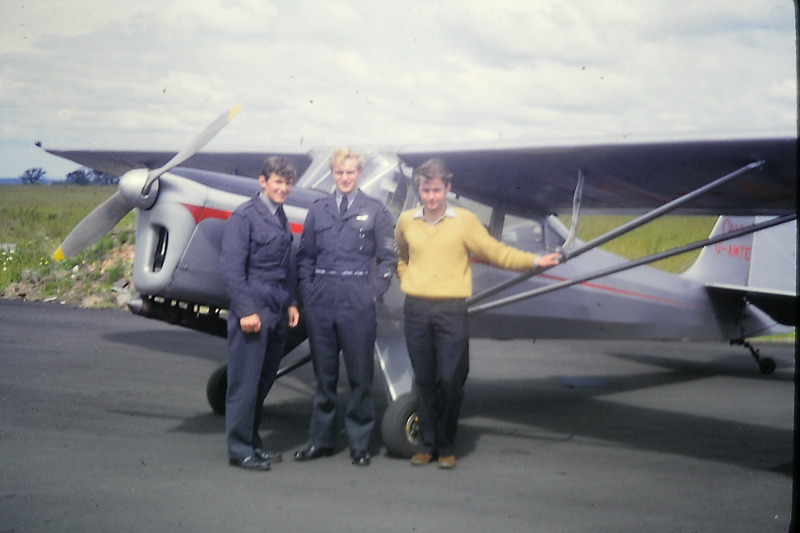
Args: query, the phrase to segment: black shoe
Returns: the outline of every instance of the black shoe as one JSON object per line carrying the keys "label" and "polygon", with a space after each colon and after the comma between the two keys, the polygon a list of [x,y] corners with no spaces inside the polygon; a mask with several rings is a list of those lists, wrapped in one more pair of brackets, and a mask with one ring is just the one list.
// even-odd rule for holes
{"label": "black shoe", "polygon": [[356,451],[351,453],[352,463],[357,466],[369,466],[371,461],[371,457],[368,451]]}
{"label": "black shoe", "polygon": [[244,469],[258,471],[265,471],[270,469],[270,462],[253,455],[240,459],[230,459],[229,464],[232,466],[236,466]]}
{"label": "black shoe", "polygon": [[276,463],[282,461],[282,454],[278,452],[269,452],[259,448],[254,449],[254,455],[257,457],[270,463]]}
{"label": "black shoe", "polygon": [[326,456],[331,456],[333,452],[333,448],[319,447],[312,445],[293,454],[296,461],[306,461],[315,459]]}

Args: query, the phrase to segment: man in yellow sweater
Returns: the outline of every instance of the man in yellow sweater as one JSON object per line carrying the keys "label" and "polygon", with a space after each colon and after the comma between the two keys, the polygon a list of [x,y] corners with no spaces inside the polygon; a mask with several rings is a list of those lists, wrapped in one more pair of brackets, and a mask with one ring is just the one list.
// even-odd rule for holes
{"label": "man in yellow sweater", "polygon": [[404,310],[406,342],[415,376],[414,383],[418,399],[420,423],[418,451],[411,459],[412,465],[425,465],[438,459],[440,468],[450,469],[455,467],[455,437],[465,381],[469,370],[469,339],[466,300],[472,294],[471,253],[497,267],[516,270],[556,266],[562,257],[556,253],[541,256],[516,249],[494,239],[471,211],[459,207],[447,206],[446,197],[451,188],[452,176],[442,159],[432,159],[414,169],[413,177],[419,187],[421,207],[403,212],[398,219],[395,232],[399,259],[397,270],[402,290],[406,295]]}

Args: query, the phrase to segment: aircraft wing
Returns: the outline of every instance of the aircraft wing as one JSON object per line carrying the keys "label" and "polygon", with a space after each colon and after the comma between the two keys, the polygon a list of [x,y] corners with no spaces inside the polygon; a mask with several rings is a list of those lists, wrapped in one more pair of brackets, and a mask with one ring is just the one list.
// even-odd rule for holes
{"label": "aircraft wing", "polygon": [[[306,151],[291,151],[273,152],[253,152],[199,152],[181,164],[181,166],[242,176],[257,177],[267,156],[280,155],[287,157],[295,164],[301,174],[310,164]],[[125,172],[137,168],[145,168],[152,169],[159,168],[174,156],[175,152],[145,151],[101,151],[79,150],[47,150],[48,153],[73,161],[85,167],[117,176],[122,176]]]}
{"label": "aircraft wing", "polygon": [[[453,191],[505,209],[511,213],[570,213],[579,172],[585,176],[581,212],[634,213],[652,209],[756,161],[765,160],[764,167],[682,207],[674,214],[737,215],[776,215],[795,212],[797,192],[797,138],[779,138],[635,142],[631,141],[566,143],[547,145],[498,143],[467,146],[407,146],[395,151],[404,162],[413,167],[432,157],[443,158],[454,174]],[[266,146],[263,152],[251,153],[200,152],[181,165],[204,170],[256,177],[266,155],[283,155],[293,160],[302,173],[310,162],[306,151],[274,151]],[[48,152],[96,170],[119,175],[133,168],[158,168],[173,156],[171,152],[100,151],[70,151],[48,150]]]}
{"label": "aircraft wing", "polygon": [[675,211],[684,214],[775,215],[795,212],[797,196],[797,138],[783,138],[649,142],[583,143],[544,146],[503,146],[499,144],[466,148],[406,147],[399,151],[400,158],[413,167],[432,157],[441,157],[454,174],[453,191],[504,208],[509,212],[537,210],[546,213],[570,213],[579,172],[585,176],[581,212],[641,212],[652,209],[756,161],[765,160],[765,166]]}

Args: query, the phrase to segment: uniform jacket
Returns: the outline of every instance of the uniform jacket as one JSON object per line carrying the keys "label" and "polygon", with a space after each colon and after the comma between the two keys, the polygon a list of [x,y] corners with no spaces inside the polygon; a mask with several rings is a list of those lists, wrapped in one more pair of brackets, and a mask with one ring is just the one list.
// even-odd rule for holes
{"label": "uniform jacket", "polygon": [[230,301],[230,312],[239,318],[258,313],[263,323],[271,327],[285,316],[288,306],[297,305],[296,288],[296,277],[291,247],[292,236],[288,228],[284,228],[276,215],[272,214],[261,198],[257,196],[239,206],[226,223],[220,260],[221,273]]}
{"label": "uniform jacket", "polygon": [[373,298],[379,299],[388,288],[397,264],[394,236],[394,219],[382,203],[366,195],[359,190],[341,221],[335,194],[313,202],[308,212],[297,255],[298,279],[302,289],[313,281],[316,270],[364,272],[370,272],[370,285]]}

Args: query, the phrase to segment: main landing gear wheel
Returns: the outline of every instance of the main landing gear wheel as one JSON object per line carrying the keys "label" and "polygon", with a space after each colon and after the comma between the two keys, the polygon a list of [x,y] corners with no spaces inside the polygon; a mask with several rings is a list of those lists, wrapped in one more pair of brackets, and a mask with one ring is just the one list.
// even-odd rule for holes
{"label": "main landing gear wheel", "polygon": [[733,345],[739,345],[743,346],[749,350],[752,356],[757,363],[761,373],[765,375],[770,375],[776,370],[776,364],[775,360],[769,357],[762,357],[758,349],[754,348],[749,342],[743,339],[734,339],[729,342]]}
{"label": "main landing gear wheel", "polygon": [[219,415],[224,415],[226,408],[227,380],[227,365],[223,365],[213,372],[208,380],[206,393],[209,404],[214,412]]}
{"label": "main landing gear wheel", "polygon": [[409,458],[416,453],[419,427],[419,420],[417,412],[418,407],[416,395],[412,393],[406,393],[391,402],[385,411],[381,425],[381,435],[389,453],[395,456]]}

